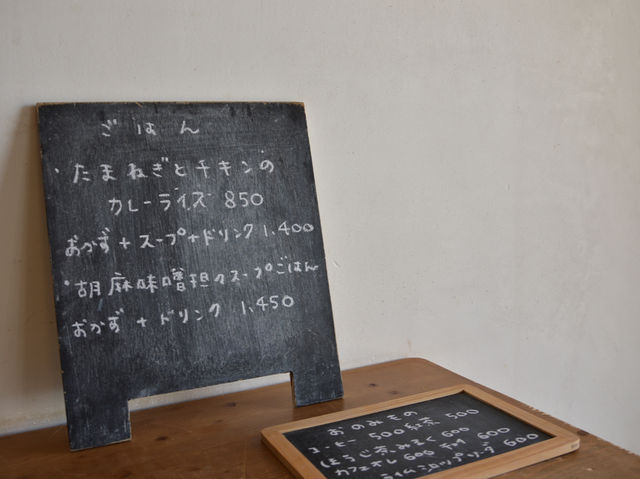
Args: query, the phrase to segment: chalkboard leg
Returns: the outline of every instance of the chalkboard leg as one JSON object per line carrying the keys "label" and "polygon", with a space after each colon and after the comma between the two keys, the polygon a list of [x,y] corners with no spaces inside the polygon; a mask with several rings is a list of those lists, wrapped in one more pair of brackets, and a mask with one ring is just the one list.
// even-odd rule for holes
{"label": "chalkboard leg", "polygon": [[75,404],[67,404],[67,425],[71,450],[78,450],[107,445],[131,439],[129,410],[127,400],[119,400],[115,402],[111,399],[97,400],[76,399]]}
{"label": "chalkboard leg", "polygon": [[296,406],[303,406],[337,399],[343,397],[343,390],[340,371],[337,363],[333,366],[329,367],[320,365],[309,369],[295,370],[291,372],[291,378],[294,394],[294,398]]}

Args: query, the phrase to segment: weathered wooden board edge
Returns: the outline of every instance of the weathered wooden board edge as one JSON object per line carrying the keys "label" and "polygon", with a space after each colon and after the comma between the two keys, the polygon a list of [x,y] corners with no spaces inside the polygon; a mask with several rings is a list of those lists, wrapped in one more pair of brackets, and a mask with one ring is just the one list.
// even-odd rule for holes
{"label": "weathered wooden board edge", "polygon": [[267,101],[261,100],[201,100],[197,101],[183,100],[146,100],[142,101],[128,100],[120,100],[116,101],[49,101],[37,102],[35,105],[36,112],[40,107],[48,106],[63,105],[82,105],[87,104],[91,105],[100,104],[110,105],[123,104],[136,104],[140,105],[159,104],[235,104],[278,104],[295,105],[305,107],[304,101],[288,100],[271,100]]}
{"label": "weathered wooden board edge", "polygon": [[262,441],[297,478],[304,479],[327,479],[283,434],[289,432],[335,422],[464,392],[552,436],[551,439],[440,472],[421,477],[420,479],[445,479],[449,478],[486,479],[565,454],[577,450],[581,444],[577,435],[549,421],[508,402],[475,386],[467,384],[453,386],[338,412],[264,428],[261,432]]}

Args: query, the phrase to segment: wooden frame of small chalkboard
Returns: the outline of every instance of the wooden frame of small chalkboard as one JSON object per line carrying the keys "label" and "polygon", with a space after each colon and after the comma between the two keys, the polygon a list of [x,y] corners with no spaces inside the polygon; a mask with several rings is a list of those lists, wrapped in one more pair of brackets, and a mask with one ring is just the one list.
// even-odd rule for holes
{"label": "wooden frame of small chalkboard", "polygon": [[[464,384],[325,415],[265,428],[262,432],[263,441],[296,477],[307,479],[325,479],[334,477],[396,479],[443,478],[485,479],[571,452],[579,449],[579,438],[569,431],[477,387]],[[433,408],[428,410],[429,416],[424,416],[429,404],[464,395],[496,414],[537,432],[509,438],[509,428],[504,427],[488,430],[489,424],[476,409],[453,410],[444,414],[447,406],[433,414]],[[464,434],[473,434],[473,439],[479,442],[481,450],[461,452]],[[448,422],[470,425],[471,417],[483,431],[477,432],[466,426],[447,427]],[[418,439],[409,439],[403,434],[411,429],[421,431]],[[437,448],[452,455],[449,461],[436,457]],[[357,433],[371,443],[355,446]],[[327,442],[309,443],[308,438],[317,439],[321,431]],[[510,449],[506,452],[493,451],[505,444]],[[412,409],[417,406],[424,406],[421,414]],[[536,443],[527,439],[539,435]],[[438,422],[438,414],[445,419]]]}

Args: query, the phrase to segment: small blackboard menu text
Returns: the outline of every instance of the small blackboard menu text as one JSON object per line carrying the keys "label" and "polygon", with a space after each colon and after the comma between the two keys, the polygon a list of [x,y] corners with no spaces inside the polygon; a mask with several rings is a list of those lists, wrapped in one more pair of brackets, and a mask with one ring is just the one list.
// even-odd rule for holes
{"label": "small blackboard menu text", "polygon": [[335,479],[346,478],[413,479],[436,475],[450,477],[488,477],[575,450],[579,443],[577,437],[546,421],[472,386],[460,386],[328,415],[269,428],[263,431],[263,439],[298,477]]}

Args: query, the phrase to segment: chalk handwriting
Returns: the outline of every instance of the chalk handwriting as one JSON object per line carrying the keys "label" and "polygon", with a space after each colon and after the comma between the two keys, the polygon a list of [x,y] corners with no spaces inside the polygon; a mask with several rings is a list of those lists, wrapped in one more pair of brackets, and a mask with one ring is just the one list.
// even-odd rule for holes
{"label": "chalk handwriting", "polygon": [[[266,254],[264,259],[215,270],[201,268],[190,272],[179,258],[177,264],[129,273],[129,269],[117,267],[121,260],[134,262],[140,254],[182,258],[208,249],[227,252],[233,257],[235,247],[243,247],[248,242],[263,242],[267,246],[283,238],[318,234],[318,225],[300,218],[260,219],[270,205],[269,182],[281,181],[278,175],[286,167],[281,149],[259,144],[244,145],[240,155],[237,149],[203,149],[199,147],[205,134],[215,138],[219,131],[208,131],[213,125],[188,115],[165,118],[141,112],[138,116],[109,115],[86,126],[93,132],[102,149],[99,158],[89,155],[53,167],[55,182],[70,188],[71,195],[94,195],[101,199],[93,216],[99,219],[93,227],[71,230],[62,246],[63,260],[70,263],[77,277],[62,278],[63,292],[81,300],[98,304],[97,313],[89,317],[78,317],[69,322],[69,335],[78,340],[125,334],[133,328],[146,331],[176,323],[186,325],[233,314],[258,318],[297,307],[301,301],[289,293],[273,291],[278,278],[317,275],[321,270],[322,258]],[[149,295],[171,304],[169,298],[181,297],[185,305],[168,308],[158,315],[113,306],[130,295]],[[262,296],[252,286],[246,296],[228,303],[228,288],[223,302],[214,299],[208,304],[194,304],[190,291],[206,291],[214,297],[220,289],[234,287],[245,283],[270,284]],[[110,271],[97,273],[85,267],[89,262],[102,263],[113,264]],[[181,149],[164,148],[175,143],[198,146]],[[122,151],[118,149],[121,142],[139,147]],[[161,219],[153,222],[143,221],[149,216]]]}
{"label": "chalk handwriting", "polygon": [[[115,216],[125,213],[136,213],[144,210],[149,206],[161,206],[161,210],[165,212],[173,208],[177,208],[188,211],[208,208],[208,203],[215,193],[200,191],[194,191],[182,193],[178,191],[170,193],[165,191],[141,200],[127,199],[122,199],[114,197],[107,200],[108,210]],[[261,206],[264,202],[264,196],[259,193],[225,191],[224,196],[224,206],[229,209],[233,209],[237,207],[245,208],[253,206]]]}
{"label": "chalk handwriting", "polygon": [[77,339],[90,339],[107,333],[117,335],[128,332],[133,328],[148,330],[157,327],[165,327],[173,323],[181,325],[199,322],[203,320],[214,320],[227,312],[235,312],[239,311],[244,315],[255,313],[264,313],[281,308],[288,309],[294,307],[296,303],[293,297],[287,294],[261,296],[250,303],[241,300],[238,304],[230,304],[223,308],[221,302],[214,300],[199,307],[195,306],[172,308],[161,312],[157,315],[150,316],[142,311],[133,312],[125,314],[124,308],[120,307],[112,314],[107,313],[103,318],[89,320],[85,318],[75,319],[71,325],[72,336]]}
{"label": "chalk handwriting", "polygon": [[196,230],[188,230],[183,227],[167,232],[156,233],[146,232],[135,237],[120,236],[112,237],[110,228],[104,227],[93,236],[88,238],[81,238],[76,234],[67,239],[67,244],[65,250],[65,256],[71,258],[101,253],[108,254],[115,248],[122,251],[136,249],[155,248],[159,246],[168,247],[199,244],[206,247],[219,243],[227,243],[263,237],[268,238],[278,235],[287,236],[314,232],[315,228],[311,223],[290,223],[285,221],[277,225],[272,226],[248,223],[234,227],[224,225]]}
{"label": "chalk handwriting", "polygon": [[105,162],[93,167],[80,163],[73,164],[68,174],[72,184],[76,185],[89,184],[93,182],[99,182],[106,183],[122,181],[140,182],[153,180],[157,178],[190,178],[214,181],[221,178],[228,178],[238,174],[243,176],[263,173],[268,175],[275,172],[275,163],[269,159],[241,160],[242,161],[232,160],[199,159],[191,162],[179,159],[171,159],[167,156],[162,156],[144,161],[134,160],[116,165]]}
{"label": "chalk handwriting", "polygon": [[119,272],[114,272],[108,281],[97,279],[81,279],[74,282],[67,280],[63,281],[64,286],[73,287],[79,298],[93,299],[103,296],[112,296],[137,291],[153,294],[157,291],[169,289],[179,292],[184,292],[190,289],[206,288],[256,280],[264,281],[278,276],[287,275],[314,274],[319,270],[319,265],[311,260],[291,260],[286,256],[282,256],[279,260],[258,265],[249,270],[233,269],[214,272],[209,271],[191,272],[186,272],[183,267],[174,267],[168,272],[150,272],[141,277],[129,278]]}
{"label": "chalk handwriting", "polygon": [[[431,401],[420,403],[389,411],[382,411],[362,417],[354,418],[284,434],[328,478],[356,478],[372,477],[388,479],[413,479],[512,450],[544,439],[544,435],[528,424],[516,434],[510,426],[515,419],[502,414],[496,417],[486,404],[481,407],[450,411],[437,406],[431,410],[428,405]],[[495,421],[489,431],[485,427]],[[480,414],[480,421],[472,418]]]}

